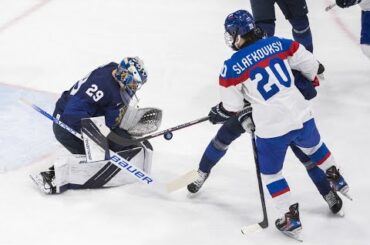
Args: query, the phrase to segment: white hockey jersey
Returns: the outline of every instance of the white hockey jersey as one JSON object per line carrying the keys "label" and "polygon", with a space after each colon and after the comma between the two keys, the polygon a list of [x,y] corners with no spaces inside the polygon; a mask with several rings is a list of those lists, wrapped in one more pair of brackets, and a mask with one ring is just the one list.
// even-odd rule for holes
{"label": "white hockey jersey", "polygon": [[293,130],[298,129],[303,127],[303,123],[313,117],[309,101],[306,101],[294,84],[294,78],[291,69],[299,70],[308,80],[313,81],[317,73],[319,64],[311,53],[306,50],[303,46],[293,40],[283,39],[276,37],[273,37],[260,40],[238,51],[229,59],[224,62],[224,66],[219,78],[220,91],[222,104],[226,110],[235,112],[241,110],[244,105],[243,98],[250,102],[253,109],[253,117],[256,127],[256,135],[261,138],[271,138],[283,135]]}

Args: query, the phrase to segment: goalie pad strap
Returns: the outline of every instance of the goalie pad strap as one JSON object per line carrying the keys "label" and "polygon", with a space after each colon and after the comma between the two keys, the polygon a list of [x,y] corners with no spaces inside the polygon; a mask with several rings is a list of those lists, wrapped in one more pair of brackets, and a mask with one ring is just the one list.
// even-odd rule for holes
{"label": "goalie pad strap", "polygon": [[[82,188],[86,189],[87,188],[100,188],[102,187],[112,179],[121,169],[115,165],[108,161],[108,163],[100,170],[93,176],[83,184]],[[137,148],[135,149],[116,153],[118,154],[124,158],[129,161],[136,155],[140,152],[141,148]]]}

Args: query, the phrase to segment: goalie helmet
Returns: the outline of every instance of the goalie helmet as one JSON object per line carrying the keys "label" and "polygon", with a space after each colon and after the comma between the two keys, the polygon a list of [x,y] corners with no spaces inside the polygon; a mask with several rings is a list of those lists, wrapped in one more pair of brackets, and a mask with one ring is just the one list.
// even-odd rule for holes
{"label": "goalie helmet", "polygon": [[224,25],[225,33],[224,35],[225,41],[227,45],[235,50],[236,50],[240,49],[235,46],[235,43],[239,41],[240,37],[243,36],[252,31],[256,28],[255,21],[253,17],[248,11],[244,10],[239,10],[237,11],[232,13],[228,15],[225,21]]}
{"label": "goalie helmet", "polygon": [[113,72],[113,76],[120,86],[122,90],[128,91],[131,96],[138,90],[140,89],[143,84],[147,82],[147,73],[144,67],[143,61],[138,57],[125,57]]}

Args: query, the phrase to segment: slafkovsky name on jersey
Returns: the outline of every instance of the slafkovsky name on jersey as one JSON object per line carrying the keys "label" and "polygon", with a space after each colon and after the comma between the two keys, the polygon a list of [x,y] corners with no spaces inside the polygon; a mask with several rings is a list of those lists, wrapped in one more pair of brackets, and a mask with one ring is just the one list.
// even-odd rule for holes
{"label": "slafkovsky name on jersey", "polygon": [[232,66],[232,68],[238,75],[240,74],[245,70],[258,62],[266,57],[277,53],[282,51],[283,50],[283,46],[281,42],[277,41],[270,44],[266,45],[261,48],[260,48],[249,54],[243,58],[238,62]]}

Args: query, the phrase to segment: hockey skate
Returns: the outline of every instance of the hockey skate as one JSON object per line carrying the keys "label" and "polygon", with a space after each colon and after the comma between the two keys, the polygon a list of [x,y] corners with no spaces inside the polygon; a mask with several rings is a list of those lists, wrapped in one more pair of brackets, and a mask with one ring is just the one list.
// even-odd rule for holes
{"label": "hockey skate", "polygon": [[53,171],[44,171],[46,172],[41,172],[37,174],[31,175],[30,176],[31,178],[40,189],[40,190],[46,194],[55,194],[56,192],[56,186],[54,181],[55,177],[55,172]]}
{"label": "hockey skate", "polygon": [[202,172],[201,170],[198,170],[198,178],[193,182],[188,185],[187,188],[190,193],[197,193],[203,185],[204,183],[207,179],[209,175],[209,173]]}
{"label": "hockey skate", "polygon": [[302,229],[302,227],[299,216],[298,203],[295,203],[289,207],[289,212],[288,212],[283,216],[285,217],[280,218],[275,221],[275,224],[278,230],[282,231],[281,232],[289,237],[302,242],[302,241],[299,237],[299,235]]}
{"label": "hockey skate", "polygon": [[335,190],[331,190],[328,194],[324,196],[325,201],[328,203],[329,207],[333,214],[337,214],[341,216],[344,216],[344,211],[343,213],[342,207],[343,203],[341,199],[338,195]]}
{"label": "hockey skate", "polygon": [[349,194],[349,187],[347,183],[344,179],[342,175],[340,174],[339,169],[336,168],[336,166],[332,166],[326,170],[326,174],[327,178],[331,184],[332,188],[333,188],[338,192],[339,192],[344,196],[349,199],[352,200],[352,198]]}

